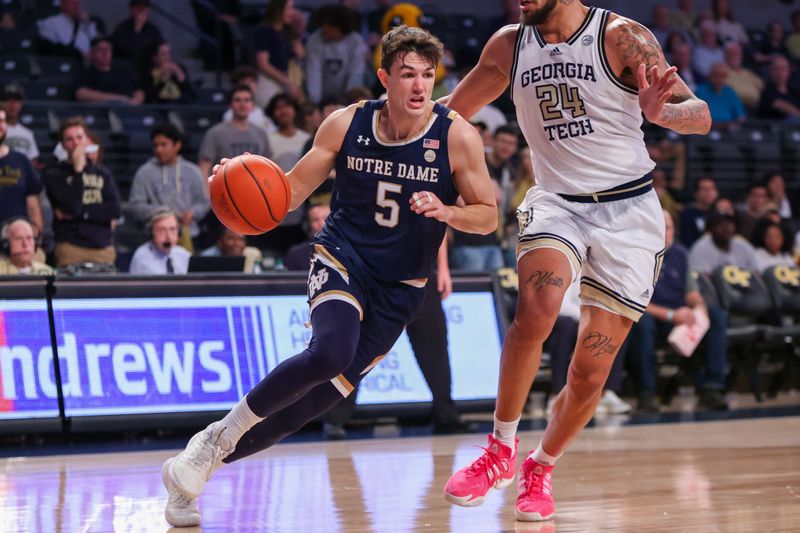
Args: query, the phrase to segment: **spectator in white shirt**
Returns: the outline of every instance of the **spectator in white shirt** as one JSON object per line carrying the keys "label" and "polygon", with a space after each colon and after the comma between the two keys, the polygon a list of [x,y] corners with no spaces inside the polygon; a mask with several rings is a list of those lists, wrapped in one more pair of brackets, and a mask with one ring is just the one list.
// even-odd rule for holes
{"label": "spectator in white shirt", "polygon": [[770,200],[775,208],[778,212],[781,218],[790,219],[797,217],[796,208],[787,196],[785,181],[783,177],[780,173],[774,172],[768,174],[764,181],[765,186]]}
{"label": "spectator in white shirt", "polygon": [[707,218],[706,226],[707,232],[693,244],[689,256],[689,265],[693,271],[709,274],[719,267],[729,265],[733,265],[752,272],[758,270],[754,249],[750,243],[743,238],[735,236],[736,230],[734,215],[716,211],[712,211]]}
{"label": "spectator in white shirt", "polygon": [[60,0],[60,13],[38,21],[37,24],[40,37],[52,46],[54,52],[58,52],[57,48],[62,48],[66,51],[72,48],[77,49],[84,57],[88,57],[91,42],[98,34],[97,28],[86,13],[81,10],[81,0]]}
{"label": "spectator in white shirt", "polygon": [[277,127],[277,131],[268,132],[269,143],[273,154],[272,159],[283,169],[291,169],[300,158],[305,144],[312,136],[297,127],[298,118],[301,114],[300,104],[288,94],[281,93],[274,96],[270,101],[266,109],[267,115]]}
{"label": "spectator in white shirt", "polygon": [[718,63],[724,63],[725,59],[724,55],[724,51],[719,44],[716,26],[713,21],[707,20],[700,24],[700,42],[694,47],[693,56],[693,62],[695,70],[704,77],[708,76],[713,66]]}
{"label": "spectator in white shirt", "polygon": [[756,228],[753,240],[753,243],[756,248],[755,253],[758,270],[762,272],[769,267],[778,266],[784,266],[791,267],[796,265],[791,254],[792,245],[791,234],[784,225],[773,222],[768,219],[762,219]]}
{"label": "spectator in white shirt", "polygon": [[[233,86],[241,84],[249,86],[255,95],[258,84],[258,71],[252,67],[245,65],[235,67],[231,74],[231,82]],[[267,117],[262,108],[256,105],[248,116],[248,121],[252,124],[262,129],[266,132],[274,131],[276,128],[272,121]],[[233,116],[233,111],[229,107],[223,115],[223,121],[228,122],[232,120]]]}
{"label": "spectator in white shirt", "polygon": [[0,108],[6,112],[6,118],[7,126],[5,144],[11,148],[22,153],[30,160],[32,164],[36,165],[39,152],[37,144],[32,131],[18,122],[23,106],[23,101],[25,96],[23,88],[19,85],[15,83],[10,83],[4,87],[2,93],[0,93]]}
{"label": "spectator in white shirt", "polygon": [[749,40],[747,33],[741,23],[735,20],[732,9],[730,0],[712,0],[712,9],[717,28],[717,33],[724,42],[737,42],[743,45],[748,44]]}

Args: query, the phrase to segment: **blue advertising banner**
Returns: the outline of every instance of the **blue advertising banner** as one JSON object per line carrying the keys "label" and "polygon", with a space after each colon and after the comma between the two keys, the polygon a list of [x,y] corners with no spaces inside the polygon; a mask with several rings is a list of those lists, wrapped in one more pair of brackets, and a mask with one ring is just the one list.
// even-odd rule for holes
{"label": "blue advertising banner", "polygon": [[57,389],[54,374],[53,358],[46,304],[45,300],[0,300],[0,420],[7,419],[58,417]]}
{"label": "blue advertising banner", "polygon": [[[311,335],[305,296],[79,299],[54,300],[53,304],[66,416],[77,416],[223,410],[231,407],[276,365],[304,349]],[[11,301],[2,303],[5,338],[0,337],[0,405],[13,407],[0,410],[0,416],[57,416],[56,393],[45,306],[32,311],[30,302]],[[456,400],[493,398],[496,392],[500,347],[500,339],[492,295],[488,292],[460,292],[445,300],[453,380],[453,395]],[[359,391],[359,403],[378,404],[430,401],[431,395],[417,366],[407,338],[404,334],[387,357],[366,376]]]}

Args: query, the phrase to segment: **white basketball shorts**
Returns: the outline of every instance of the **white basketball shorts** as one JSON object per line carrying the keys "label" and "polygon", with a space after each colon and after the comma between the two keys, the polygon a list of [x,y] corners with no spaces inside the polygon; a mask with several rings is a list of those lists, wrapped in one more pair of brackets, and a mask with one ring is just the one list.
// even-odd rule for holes
{"label": "white basketball shorts", "polygon": [[562,252],[570,262],[575,282],[579,277],[581,305],[593,305],[637,322],[650,301],[662,264],[665,247],[665,229],[662,211],[656,192],[652,189],[636,197],[606,202],[581,203],[567,200],[558,195],[535,186],[529,190],[518,210],[520,233],[516,253],[518,261],[527,253],[538,248],[552,248]]}

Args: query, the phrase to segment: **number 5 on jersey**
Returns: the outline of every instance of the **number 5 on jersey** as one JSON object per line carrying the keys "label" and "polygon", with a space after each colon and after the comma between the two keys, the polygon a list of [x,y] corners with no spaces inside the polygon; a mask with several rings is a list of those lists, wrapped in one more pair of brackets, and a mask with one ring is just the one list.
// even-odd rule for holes
{"label": "number 5 on jersey", "polygon": [[397,201],[387,197],[388,192],[398,194],[402,192],[402,184],[388,182],[382,181],[378,181],[376,202],[379,207],[384,209],[388,209],[388,218],[385,211],[379,211],[375,213],[374,218],[376,223],[384,227],[391,228],[397,226],[399,219],[399,213],[400,207]]}

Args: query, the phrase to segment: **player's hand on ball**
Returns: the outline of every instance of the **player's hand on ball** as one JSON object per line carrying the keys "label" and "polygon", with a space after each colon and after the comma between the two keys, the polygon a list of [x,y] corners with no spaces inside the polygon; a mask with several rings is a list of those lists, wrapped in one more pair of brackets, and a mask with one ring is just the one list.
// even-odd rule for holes
{"label": "player's hand on ball", "polygon": [[442,222],[447,223],[450,216],[450,208],[442,203],[435,194],[428,191],[421,191],[413,194],[409,201],[410,206],[413,212],[417,214],[421,214],[428,218],[434,218]]}
{"label": "player's hand on ball", "polygon": [[[232,159],[230,158],[221,158],[218,164],[214,165],[212,169],[212,177],[223,167]],[[241,155],[252,155],[248,152],[245,152]],[[211,177],[209,177],[210,181]]]}
{"label": "player's hand on ball", "polygon": [[214,165],[212,169],[212,176],[208,178],[210,179],[226,164],[231,160],[228,158],[222,158],[219,162],[219,163]]}

